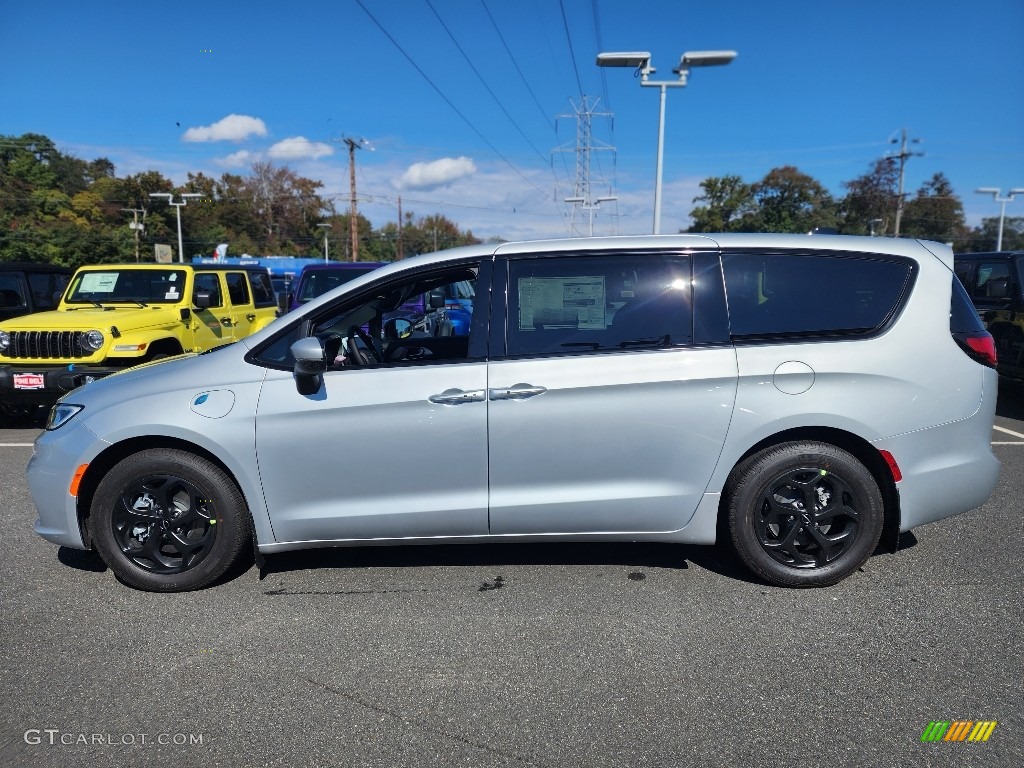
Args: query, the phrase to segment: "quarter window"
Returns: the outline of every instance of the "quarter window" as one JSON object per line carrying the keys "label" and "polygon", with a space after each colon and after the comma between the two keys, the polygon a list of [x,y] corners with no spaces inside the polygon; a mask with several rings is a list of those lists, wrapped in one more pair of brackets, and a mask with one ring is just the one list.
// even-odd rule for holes
{"label": "quarter window", "polygon": [[769,337],[783,335],[867,334],[881,327],[896,310],[914,272],[910,262],[832,254],[804,254],[800,255],[727,253],[722,256],[730,318],[732,337]]}
{"label": "quarter window", "polygon": [[633,254],[598,257],[562,257],[513,260],[509,265],[509,309],[507,346],[509,355],[540,355],[632,350],[687,345],[692,342],[692,283],[689,257],[680,255]]}

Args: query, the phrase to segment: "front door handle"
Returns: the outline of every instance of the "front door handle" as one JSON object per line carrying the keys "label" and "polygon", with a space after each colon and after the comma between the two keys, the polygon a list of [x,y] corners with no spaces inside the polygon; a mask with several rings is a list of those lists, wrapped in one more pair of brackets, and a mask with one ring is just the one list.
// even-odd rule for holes
{"label": "front door handle", "polygon": [[250,322],[254,322],[256,319],[256,315],[253,313],[250,313],[246,314],[246,319]]}
{"label": "front door handle", "polygon": [[445,405],[458,405],[464,403],[485,401],[486,397],[484,390],[465,391],[458,389],[448,389],[441,393],[430,396],[428,400],[433,403]]}
{"label": "front door handle", "polygon": [[230,317],[223,317],[219,319],[221,323],[226,326],[230,326],[232,323],[232,318]]}
{"label": "front door handle", "polygon": [[545,387],[532,385],[524,383],[518,383],[510,387],[502,388],[488,389],[488,395],[490,400],[518,400],[527,399],[542,394],[547,391]]}

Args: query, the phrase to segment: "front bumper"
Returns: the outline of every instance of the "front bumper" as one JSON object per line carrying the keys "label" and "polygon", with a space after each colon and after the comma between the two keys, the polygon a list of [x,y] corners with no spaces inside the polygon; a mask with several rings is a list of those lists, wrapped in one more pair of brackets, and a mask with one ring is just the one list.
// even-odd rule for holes
{"label": "front bumper", "polygon": [[30,404],[51,405],[66,393],[91,381],[122,371],[124,367],[106,367],[73,363],[60,365],[34,365],[28,364],[0,365],[0,402],[15,404]]}
{"label": "front bumper", "polygon": [[71,482],[78,467],[91,461],[109,445],[75,418],[58,430],[43,432],[37,439],[26,472],[29,489],[38,513],[34,526],[35,532],[52,543],[77,549],[89,549],[80,526],[78,511],[78,499],[70,494]]}

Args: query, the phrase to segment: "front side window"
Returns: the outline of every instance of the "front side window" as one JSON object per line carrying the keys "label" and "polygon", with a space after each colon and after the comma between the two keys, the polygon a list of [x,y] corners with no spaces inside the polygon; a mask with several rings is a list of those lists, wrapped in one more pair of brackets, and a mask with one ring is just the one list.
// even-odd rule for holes
{"label": "front side window", "polygon": [[610,254],[606,256],[572,256],[513,260],[509,264],[507,351],[510,356],[619,351],[688,345],[692,342],[692,283],[689,257],[682,255],[647,254]]}
{"label": "front side window", "polygon": [[896,311],[909,286],[913,273],[912,263],[902,260],[829,253],[786,254],[726,253],[722,256],[732,337],[748,338],[781,336],[864,335],[879,329]]}
{"label": "front side window", "polygon": [[255,361],[277,368],[291,368],[295,363],[289,347],[302,336],[315,336],[321,341],[329,369],[338,370],[358,368],[462,361],[482,357],[480,342],[473,334],[441,334],[433,313],[444,313],[444,307],[430,308],[429,294],[455,281],[466,281],[472,290],[478,275],[478,265],[462,265],[399,278],[328,306],[310,318],[297,321],[255,354]]}
{"label": "front side window", "polygon": [[217,273],[197,273],[194,278],[194,295],[203,292],[210,294],[210,308],[220,307],[223,303],[221,298],[220,281]]}
{"label": "front side window", "polygon": [[72,287],[66,300],[70,304],[81,304],[115,302],[131,302],[144,304],[161,303],[177,303],[182,300],[186,277],[185,270],[169,269],[165,270],[124,268],[99,271],[79,272],[73,279]]}

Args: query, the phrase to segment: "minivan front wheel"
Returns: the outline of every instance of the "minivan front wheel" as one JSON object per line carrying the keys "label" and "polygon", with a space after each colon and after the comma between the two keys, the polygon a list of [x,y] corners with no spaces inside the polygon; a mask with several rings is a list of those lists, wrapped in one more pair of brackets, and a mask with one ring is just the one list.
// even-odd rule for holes
{"label": "minivan front wheel", "polygon": [[778,444],[748,457],[733,470],[726,487],[728,523],[734,548],[746,566],[763,579],[778,586],[817,587],[834,585],[861,567],[877,545],[885,519],[881,493],[871,473],[851,454],[833,445],[809,441]]}
{"label": "minivan front wheel", "polygon": [[101,480],[92,503],[92,526],[97,550],[112,571],[124,582],[139,589],[163,592],[185,591],[207,586],[223,575],[240,557],[249,539],[248,513],[241,493],[231,478],[213,462],[185,451],[170,449],[149,449],[129,456],[114,466]]}

